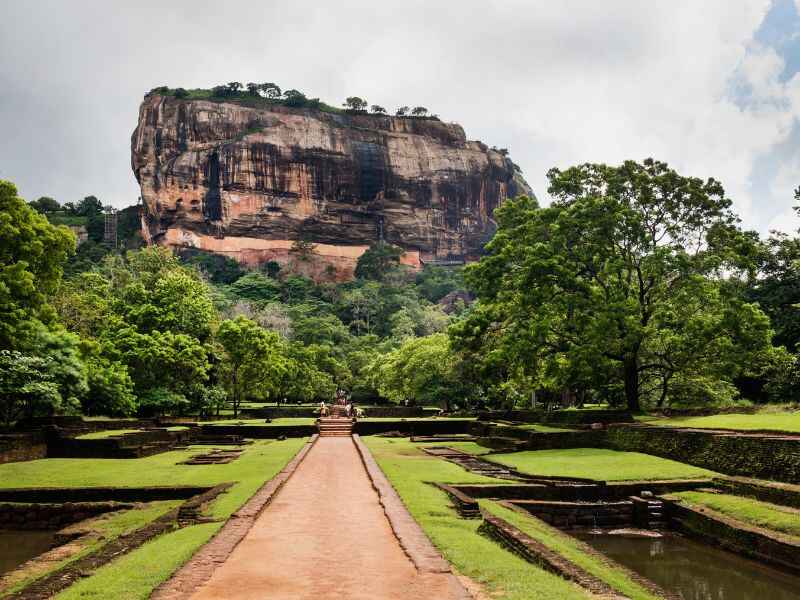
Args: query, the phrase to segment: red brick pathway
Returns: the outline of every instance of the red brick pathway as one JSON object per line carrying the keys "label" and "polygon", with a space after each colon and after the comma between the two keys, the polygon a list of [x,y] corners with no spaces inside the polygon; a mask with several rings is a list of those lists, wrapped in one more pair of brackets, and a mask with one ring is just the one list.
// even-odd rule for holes
{"label": "red brick pathway", "polygon": [[415,567],[403,550],[394,534],[354,444],[350,437],[325,437],[318,440],[294,473],[225,562],[217,568],[209,581],[192,596],[192,600],[331,599],[366,600],[408,600],[426,598],[441,600],[463,600],[465,591],[451,573]]}

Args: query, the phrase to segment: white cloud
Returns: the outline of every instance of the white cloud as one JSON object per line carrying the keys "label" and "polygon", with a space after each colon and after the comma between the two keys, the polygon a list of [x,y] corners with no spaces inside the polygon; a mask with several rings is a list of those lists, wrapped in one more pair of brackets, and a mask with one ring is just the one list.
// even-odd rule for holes
{"label": "white cloud", "polygon": [[793,234],[800,229],[800,218],[792,207],[796,204],[794,197],[794,192],[800,185],[800,155],[796,155],[781,163],[771,184],[772,197],[783,199],[785,208],[769,220],[768,230],[778,230]]}
{"label": "white cloud", "polygon": [[[142,92],[158,84],[205,86],[228,80],[278,81],[335,103],[354,93],[389,108],[402,104],[423,104],[446,119],[462,122],[469,136],[509,149],[540,197],[546,196],[546,170],[586,161],[610,162],[656,156],[687,174],[721,179],[747,224],[762,227],[787,206],[752,198],[754,161],[788,138],[800,105],[800,80],[781,83],[782,58],[751,41],[770,5],[770,0],[639,2],[528,1],[517,0],[380,3],[361,1],[287,3],[233,0],[224,4],[194,1],[164,3],[147,0],[121,7],[104,2],[85,2],[81,8],[36,0],[7,8],[18,13],[0,22],[0,76],[5,98],[0,97],[0,130],[15,132],[13,143],[0,145],[0,176],[17,178],[28,196],[48,193],[66,201],[90,192],[121,205],[135,200],[137,191],[128,164],[128,140]],[[749,98],[731,96],[732,81],[755,91]]]}

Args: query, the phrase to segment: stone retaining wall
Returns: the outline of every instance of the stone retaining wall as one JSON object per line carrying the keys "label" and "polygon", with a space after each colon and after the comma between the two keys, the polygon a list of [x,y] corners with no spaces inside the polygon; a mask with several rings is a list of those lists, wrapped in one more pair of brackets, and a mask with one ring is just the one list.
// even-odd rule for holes
{"label": "stone retaining wall", "polygon": [[634,525],[634,510],[632,501],[592,502],[570,502],[550,501],[521,500],[509,502],[546,522],[561,529],[604,527],[614,528]]}
{"label": "stone retaining wall", "polygon": [[442,434],[467,434],[472,421],[460,420],[442,418],[428,421],[401,420],[391,421],[358,421],[354,427],[354,432],[360,435],[370,435],[398,431],[407,435],[420,436],[428,436]]}
{"label": "stone retaining wall", "polygon": [[688,535],[770,564],[800,573],[800,543],[795,539],[748,525],[705,508],[701,511],[673,501],[665,501],[665,505],[670,527]]}
{"label": "stone retaining wall", "polygon": [[234,435],[252,439],[276,439],[280,437],[294,438],[299,437],[307,437],[318,433],[318,429],[316,425],[297,425],[275,426],[266,425],[262,426],[236,425],[219,425],[210,424],[202,426],[201,433],[204,435],[217,435],[221,436],[230,435]]}
{"label": "stone retaining wall", "polygon": [[731,477],[727,478],[714,478],[713,483],[715,488],[734,495],[749,497],[762,501],[800,509],[800,486],[782,483],[770,482],[741,477]]}
{"label": "stone retaining wall", "polygon": [[30,433],[25,433],[0,435],[0,464],[40,459],[47,457],[47,446],[42,432],[34,432]]}
{"label": "stone retaining wall", "polygon": [[279,407],[245,408],[240,410],[240,417],[254,419],[260,418],[264,419],[269,418],[275,419],[280,418],[316,418],[319,414],[318,408],[309,406],[303,407],[282,406]]}
{"label": "stone retaining wall", "polygon": [[[439,413],[439,408],[416,406],[412,407],[400,406],[391,404],[371,406],[367,405],[358,405],[364,412],[364,416],[378,418],[420,418],[428,416],[434,416]],[[278,407],[249,408],[240,410],[243,418],[315,418],[319,415],[317,407],[303,407],[282,406]]]}
{"label": "stone retaining wall", "polygon": [[[561,433],[528,432],[518,429],[515,436],[527,439],[525,449],[535,450],[559,448],[605,448],[622,451],[638,452],[670,459],[730,475],[751,477],[800,484],[800,436],[788,436],[777,434],[738,433],[637,425],[613,424],[605,430],[589,430]],[[497,428],[485,423],[474,424],[474,432],[502,433],[504,438],[509,437],[508,427]]]}
{"label": "stone retaining wall", "polygon": [[800,437],[790,437],[744,434],[722,434],[711,431],[688,430],[649,426],[611,426],[607,431],[604,446],[616,450],[641,452],[686,463],[731,475],[738,475],[796,483],[800,483]]}
{"label": "stone retaining wall", "polygon": [[47,433],[47,456],[51,458],[136,458],[167,450],[174,444],[188,441],[192,435],[191,430],[172,431],[165,429],[150,429],[103,438],[87,439],[65,436],[62,430],[54,430]]}
{"label": "stone retaining wall", "polygon": [[158,426],[158,420],[154,419],[85,419],[81,416],[48,416],[20,420],[15,427],[19,430],[34,430],[41,429],[51,426],[72,430],[97,431],[115,429],[137,429]]}
{"label": "stone retaining wall", "polygon": [[633,422],[634,420],[630,412],[626,410],[610,410],[598,409],[596,410],[558,410],[554,411],[532,410],[482,411],[478,412],[478,418],[483,421],[502,420],[516,421],[530,423],[537,423],[567,425],[573,425],[597,423],[614,423]]}
{"label": "stone retaining wall", "polygon": [[187,499],[210,490],[212,486],[154,486],[150,487],[96,487],[74,488],[0,488],[0,502],[11,503],[79,503],[108,501],[113,502],[149,502],[153,501]]}
{"label": "stone retaining wall", "polygon": [[82,502],[76,503],[69,502],[56,504],[16,504],[4,503],[0,504],[0,529],[21,530],[55,530],[104,513],[133,508],[132,504],[112,502]]}
{"label": "stone retaining wall", "polygon": [[625,598],[621,594],[617,593],[609,584],[589,573],[579,566],[529,536],[508,522],[483,510],[483,519],[482,530],[508,548],[528,561],[565,578],[575,582],[595,595],[600,595],[604,598]]}
{"label": "stone retaining wall", "polygon": [[[525,443],[524,448],[516,449],[535,450],[562,449],[584,447],[601,447],[605,439],[605,431],[588,429],[562,432],[543,432],[532,430],[527,430],[512,426],[500,425],[477,421],[472,423],[469,428],[469,432],[479,438],[478,443],[490,448],[506,448],[509,444],[504,440],[518,440]],[[492,442],[490,438],[498,438],[498,443]]]}

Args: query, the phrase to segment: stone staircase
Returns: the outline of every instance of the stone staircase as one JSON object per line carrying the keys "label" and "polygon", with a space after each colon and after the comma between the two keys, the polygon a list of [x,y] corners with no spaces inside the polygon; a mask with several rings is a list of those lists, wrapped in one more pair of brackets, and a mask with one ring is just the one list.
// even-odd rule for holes
{"label": "stone staircase", "polygon": [[649,498],[647,501],[647,516],[649,529],[664,529],[667,525],[667,520],[665,514],[665,508],[662,500],[655,498]]}
{"label": "stone staircase", "polygon": [[344,407],[334,406],[331,411],[332,415],[328,417],[323,417],[318,420],[318,428],[320,437],[339,436],[352,436],[353,424],[352,419],[346,417]]}
{"label": "stone staircase", "polygon": [[346,406],[336,405],[330,406],[330,416],[336,418],[347,418]]}

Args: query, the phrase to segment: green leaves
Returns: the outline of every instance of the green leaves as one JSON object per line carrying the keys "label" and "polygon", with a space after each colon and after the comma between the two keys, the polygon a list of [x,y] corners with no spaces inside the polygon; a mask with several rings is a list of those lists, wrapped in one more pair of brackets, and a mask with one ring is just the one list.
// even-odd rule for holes
{"label": "green leaves", "polygon": [[456,368],[457,358],[451,349],[447,335],[441,333],[425,337],[408,339],[396,350],[375,359],[369,369],[373,374],[377,388],[382,395],[395,402],[414,400],[421,404],[440,404],[449,409],[451,401],[463,399],[464,393],[460,386]]}
{"label": "green leaves", "polygon": [[367,251],[359,257],[355,271],[356,278],[380,281],[385,281],[391,274],[399,268],[400,261],[403,251],[399,247],[383,242],[378,242],[370,247]]}
{"label": "green leaves", "polygon": [[242,402],[248,399],[263,400],[273,397],[279,391],[281,380],[290,366],[281,350],[281,340],[278,334],[264,329],[254,322],[241,316],[222,322],[217,333],[217,340],[226,353],[221,366],[222,376],[236,415]]}
{"label": "green leaves", "polygon": [[769,323],[757,308],[721,293],[721,275],[750,269],[755,255],[753,236],[738,231],[736,218],[719,182],[683,177],[661,162],[649,159],[641,163],[628,161],[617,167],[591,163],[549,172],[550,193],[556,200],[550,207],[540,208],[535,201],[524,197],[506,203],[494,212],[499,227],[484,259],[466,269],[467,282],[476,289],[483,308],[452,333],[458,348],[474,349],[484,343],[491,350],[486,359],[506,361],[504,377],[520,377],[553,392],[592,390],[596,397],[614,400],[613,391],[623,383],[629,408],[637,410],[641,399],[663,403],[670,395],[670,382],[679,375],[686,381],[701,375],[729,380],[744,369],[743,359],[769,347]]}
{"label": "green leaves", "polygon": [[65,227],[55,227],[17,196],[16,187],[10,182],[0,180],[0,348],[15,348],[24,337],[31,321],[52,322],[55,315],[47,300],[55,291],[60,281],[66,259],[75,249],[75,236]]}
{"label": "green leaves", "polygon": [[51,371],[51,360],[27,355],[17,351],[0,350],[0,419],[6,427],[23,416],[33,416],[37,408],[42,407],[53,409],[61,403],[61,397]]}

